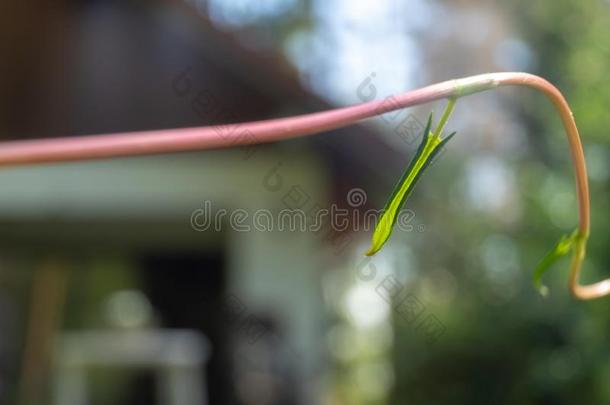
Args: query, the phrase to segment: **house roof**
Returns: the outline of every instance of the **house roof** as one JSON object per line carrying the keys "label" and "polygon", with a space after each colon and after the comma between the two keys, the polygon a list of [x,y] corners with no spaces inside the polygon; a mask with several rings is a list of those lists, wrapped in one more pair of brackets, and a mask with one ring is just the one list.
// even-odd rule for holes
{"label": "house roof", "polygon": [[[141,6],[127,2],[89,3],[76,7],[70,2],[64,2],[48,19],[39,40],[29,49],[40,60],[40,66],[28,78],[33,88],[14,103],[15,121],[7,138],[35,138],[202,125],[255,120],[282,115],[299,114],[329,109],[334,107],[304,87],[295,68],[280,54],[271,50],[255,51],[245,46],[232,34],[218,29],[186,2],[148,2],[144,13]],[[398,172],[402,156],[385,142],[377,131],[370,126],[355,125],[329,133],[286,142],[299,148],[314,148],[324,157],[332,169],[340,189],[356,186],[379,187],[385,193],[391,185],[378,167]],[[188,68],[192,74],[193,88],[186,98],[172,92],[172,81]],[[210,93],[220,104],[207,109],[203,115],[193,106],[201,90]],[[13,72],[23,71],[24,66],[15,65]],[[208,109],[221,111],[217,114],[207,114]]]}
{"label": "house roof", "polygon": [[[186,19],[190,19],[206,39],[202,44],[208,54],[215,56],[213,60],[220,66],[271,97],[292,106],[297,106],[298,110],[286,111],[293,114],[306,113],[337,108],[306,88],[301,82],[298,72],[282,54],[269,49],[255,51],[244,46],[235,34],[217,29],[211,21],[200,14],[191,6],[182,2],[177,7]],[[405,157],[387,143],[379,131],[370,125],[357,124],[349,127],[332,131],[332,136],[320,135],[307,138],[305,142],[312,145],[328,158],[332,168],[346,182],[340,186],[349,188],[358,185],[366,185],[374,190],[378,187],[385,193],[392,184],[387,184],[386,170],[394,170],[399,174]],[[292,142],[303,142],[303,140],[296,140]],[[378,169],[383,165],[383,170]]]}

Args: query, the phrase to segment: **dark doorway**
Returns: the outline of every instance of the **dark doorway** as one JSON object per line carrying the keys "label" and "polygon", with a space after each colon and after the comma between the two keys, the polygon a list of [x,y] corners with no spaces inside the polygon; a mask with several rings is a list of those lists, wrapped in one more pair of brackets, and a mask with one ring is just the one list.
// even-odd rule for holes
{"label": "dark doorway", "polygon": [[232,378],[231,343],[230,321],[226,319],[225,304],[226,275],[225,262],[222,254],[207,254],[183,252],[145,255],[140,260],[142,272],[143,287],[160,319],[161,327],[198,330],[208,338],[212,349],[211,357],[207,365],[206,372],[207,381],[203,382],[207,388],[210,404],[232,404],[236,403]]}

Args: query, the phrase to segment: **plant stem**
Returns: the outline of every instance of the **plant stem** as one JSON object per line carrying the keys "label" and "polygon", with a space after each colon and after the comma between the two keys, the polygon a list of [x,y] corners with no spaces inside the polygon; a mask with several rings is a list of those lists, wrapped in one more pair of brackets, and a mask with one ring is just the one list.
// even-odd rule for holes
{"label": "plant stem", "polygon": [[542,93],[552,102],[560,116],[567,135],[574,167],[579,214],[579,231],[582,237],[574,250],[570,275],[569,287],[574,296],[581,299],[597,298],[610,294],[610,279],[589,285],[580,285],[578,281],[590,228],[589,195],[585,159],[577,127],[567,102],[559,90],[543,78],[523,72],[506,72],[485,74],[438,83],[386,99],[300,116],[254,122],[195,128],[174,129],[40,140],[7,142],[0,144],[0,165],[5,166],[51,162],[83,160],[195,150],[200,150],[270,142],[319,133],[353,124],[358,121],[391,111],[447,98],[451,101],[461,97],[503,86],[512,85],[530,87]]}
{"label": "plant stem", "polygon": [[452,97],[448,99],[448,103],[433,133],[435,136],[440,137],[445,126],[454,109],[456,103],[457,97]]}

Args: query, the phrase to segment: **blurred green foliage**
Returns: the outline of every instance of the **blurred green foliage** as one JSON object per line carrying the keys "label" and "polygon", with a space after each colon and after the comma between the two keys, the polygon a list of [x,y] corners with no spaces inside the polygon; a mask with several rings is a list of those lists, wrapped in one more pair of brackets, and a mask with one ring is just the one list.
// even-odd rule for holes
{"label": "blurred green foliage", "polygon": [[[449,303],[433,302],[434,312],[447,327],[447,332],[435,345],[428,345],[414,333],[415,327],[395,318],[395,387],[390,403],[441,404],[610,404],[610,323],[609,298],[583,303],[570,298],[567,288],[567,260],[561,260],[546,276],[551,287],[551,296],[545,299],[537,295],[530,282],[531,272],[537,262],[563,231],[569,231],[569,220],[576,212],[570,162],[560,121],[546,99],[525,91],[519,93],[520,113],[534,144],[543,139],[542,147],[519,159],[504,158],[516,175],[519,192],[523,200],[521,219],[510,227],[497,226],[468,208],[435,202],[435,219],[444,234],[428,235],[424,241],[408,240],[415,250],[422,252],[434,245],[434,254],[418,254],[418,284],[439,282],[428,273],[438,267],[448,268],[458,282],[456,298]],[[574,1],[564,0],[546,0],[535,2],[521,0],[500,6],[511,16],[515,32],[530,45],[537,61],[535,73],[547,78],[561,89],[572,107],[582,136],[591,174],[592,232],[588,258],[584,265],[583,282],[610,277],[610,224],[608,215],[610,158],[610,134],[606,112],[610,104],[610,2],[599,0]],[[461,163],[446,160],[435,171],[441,183],[447,183],[450,176],[462,170]],[[518,273],[502,271],[516,257]],[[485,250],[491,250],[493,261],[485,263]],[[567,224],[556,219],[568,215]]]}

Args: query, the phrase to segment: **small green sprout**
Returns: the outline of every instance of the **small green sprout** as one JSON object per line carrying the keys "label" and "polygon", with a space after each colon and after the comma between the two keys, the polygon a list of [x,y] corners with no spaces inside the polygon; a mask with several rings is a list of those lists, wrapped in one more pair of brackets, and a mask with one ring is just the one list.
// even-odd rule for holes
{"label": "small green sprout", "polygon": [[394,189],[384,208],[382,215],[377,223],[373,233],[371,246],[366,253],[367,256],[371,256],[378,252],[386,242],[390,236],[398,216],[399,211],[404,205],[420,177],[443,147],[455,134],[455,131],[443,139],[441,137],[443,129],[455,105],[455,99],[450,99],[444,112],[434,132],[430,132],[432,121],[432,115],[430,115],[423,133],[422,140],[415,155]]}
{"label": "small green sprout", "polygon": [[542,296],[547,296],[549,292],[548,287],[542,284],[542,277],[558,259],[566,255],[575,248],[578,244],[582,244],[586,239],[578,229],[576,229],[569,235],[563,235],[552,250],[551,249],[539,263],[534,271],[532,279],[534,285]]}
{"label": "small green sprout", "polygon": [[[442,139],[442,131],[454,108],[456,101],[455,97],[450,99],[441,118],[434,131],[431,131],[432,121],[432,113],[429,117],[423,133],[422,140],[414,156],[403,174],[397,183],[383,210],[380,218],[374,230],[370,247],[365,254],[370,257],[375,254],[382,248],[389,238],[397,220],[399,211],[403,207],[421,176],[445,145],[455,134],[454,132]],[[571,234],[562,236],[555,246],[539,263],[533,273],[532,280],[535,287],[543,296],[548,296],[548,287],[542,284],[542,277],[556,261],[572,251],[581,262],[583,260],[587,237],[580,229],[576,229]]]}

